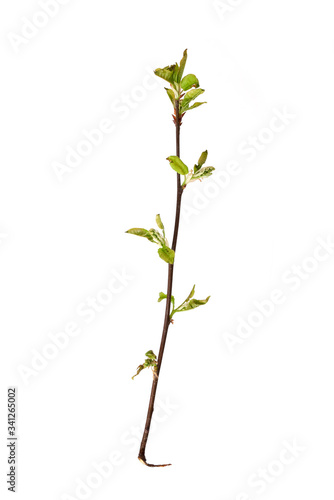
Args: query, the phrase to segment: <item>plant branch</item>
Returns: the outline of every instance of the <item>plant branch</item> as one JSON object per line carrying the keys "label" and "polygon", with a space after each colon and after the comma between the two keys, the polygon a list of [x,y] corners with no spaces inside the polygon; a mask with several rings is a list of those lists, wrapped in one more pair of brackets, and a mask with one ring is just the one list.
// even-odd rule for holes
{"label": "plant branch", "polygon": [[[152,417],[154,410],[154,405],[157,389],[160,371],[170,322],[170,314],[172,290],[174,266],[174,264],[168,264],[168,272],[167,293],[165,313],[162,335],[158,357],[156,375],[153,380],[147,416],[139,453],[138,458],[142,463],[150,467],[164,467],[172,464],[155,465],[147,463],[145,454],[146,450],[146,446],[149,434]],[[181,186],[180,174],[177,174],[177,187],[176,208],[172,249],[175,253],[177,242],[181,208],[181,201],[183,190]],[[180,116],[179,109],[179,100],[175,100],[175,116],[176,138],[176,155],[180,158],[180,128],[182,116]]]}

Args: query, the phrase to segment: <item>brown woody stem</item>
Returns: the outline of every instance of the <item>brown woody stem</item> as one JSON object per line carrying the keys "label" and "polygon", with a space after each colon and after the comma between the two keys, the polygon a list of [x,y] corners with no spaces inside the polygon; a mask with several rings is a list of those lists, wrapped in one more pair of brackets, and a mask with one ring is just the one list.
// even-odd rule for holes
{"label": "brown woody stem", "polygon": [[[158,357],[156,376],[153,380],[149,404],[146,421],[138,458],[142,463],[150,467],[164,467],[172,464],[155,465],[147,463],[145,454],[147,441],[149,434],[152,417],[154,410],[154,405],[157,389],[160,371],[170,322],[170,314],[172,290],[174,266],[174,262],[173,264],[168,264],[168,272],[167,293],[165,314],[162,335]],[[172,245],[172,248],[175,253],[176,248],[179,226],[181,207],[181,201],[183,190],[180,179],[180,174],[177,174],[177,189],[176,208],[174,230]],[[180,158],[180,127],[182,118],[179,113],[179,100],[176,100],[175,105],[176,148],[176,155]]]}

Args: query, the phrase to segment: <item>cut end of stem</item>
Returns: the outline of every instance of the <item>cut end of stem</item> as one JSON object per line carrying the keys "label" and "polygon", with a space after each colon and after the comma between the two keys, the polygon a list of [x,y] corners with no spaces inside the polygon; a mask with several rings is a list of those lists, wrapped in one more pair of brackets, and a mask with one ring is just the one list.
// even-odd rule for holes
{"label": "cut end of stem", "polygon": [[149,467],[163,467],[170,466],[173,464],[163,464],[159,465],[151,464],[147,463],[145,457],[143,457],[139,455],[138,458],[139,461],[145,465]]}

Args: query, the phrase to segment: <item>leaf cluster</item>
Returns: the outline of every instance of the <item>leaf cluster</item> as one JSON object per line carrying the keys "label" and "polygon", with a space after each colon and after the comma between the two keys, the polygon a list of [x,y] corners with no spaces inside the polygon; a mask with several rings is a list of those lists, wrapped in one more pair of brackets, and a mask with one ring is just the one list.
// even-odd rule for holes
{"label": "leaf cluster", "polygon": [[215,169],[214,167],[204,167],[204,163],[206,162],[208,154],[207,150],[201,154],[197,164],[195,164],[193,170],[189,171],[189,169],[178,156],[171,156],[167,157],[171,167],[174,170],[179,174],[185,176],[182,185],[183,189],[188,184],[197,180],[201,180],[210,176]]}
{"label": "leaf cluster", "polygon": [[[172,319],[173,315],[178,312],[182,312],[194,309],[198,307],[207,303],[210,298],[210,296],[203,300],[195,299],[193,297],[195,293],[195,284],[191,291],[185,300],[175,309],[175,299],[173,295],[171,296],[172,310],[170,314],[170,319]],[[166,294],[160,291],[158,303],[167,298]]]}
{"label": "leaf cluster", "polygon": [[170,84],[170,88],[165,88],[165,89],[174,109],[176,108],[177,102],[179,102],[179,115],[182,117],[186,112],[200,106],[206,102],[196,102],[190,105],[196,98],[204,92],[204,89],[199,88],[200,86],[198,78],[193,74],[189,74],[183,76],[185,67],[187,60],[187,49],[184,50],[183,56],[179,64],[178,63],[162,68],[157,68],[154,72],[155,74],[166,81]]}
{"label": "leaf cluster", "polygon": [[145,353],[146,358],[143,364],[142,364],[137,367],[137,370],[136,374],[132,377],[132,381],[143,369],[147,368],[151,368],[153,372],[153,376],[156,376],[157,368],[157,358],[153,351],[149,349],[149,351]]}
{"label": "leaf cluster", "polygon": [[175,255],[174,251],[169,247],[169,244],[165,234],[165,230],[159,214],[156,214],[156,221],[158,228],[162,230],[162,234],[160,231],[153,228],[147,230],[143,228],[132,228],[126,231],[127,233],[147,238],[150,242],[158,244],[160,247],[158,250],[159,257],[163,260],[169,264],[173,264]]}

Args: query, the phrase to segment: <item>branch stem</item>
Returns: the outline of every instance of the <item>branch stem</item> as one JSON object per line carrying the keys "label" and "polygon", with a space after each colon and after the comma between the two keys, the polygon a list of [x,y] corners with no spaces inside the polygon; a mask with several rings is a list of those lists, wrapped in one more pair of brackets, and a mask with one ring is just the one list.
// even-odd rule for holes
{"label": "branch stem", "polygon": [[[170,323],[170,316],[172,289],[173,281],[174,263],[168,265],[167,297],[162,335],[158,357],[156,376],[153,380],[146,421],[138,458],[141,462],[150,467],[164,467],[172,464],[155,465],[147,463],[145,454],[146,450],[146,446],[149,434],[152,417],[154,410],[154,405],[162,362],[167,336],[168,330]],[[180,174],[177,174],[177,188],[176,207],[174,229],[172,248],[175,253],[177,244],[181,207],[181,201],[183,190],[181,186]],[[176,155],[180,158],[180,124],[181,118],[179,112],[179,100],[175,100],[175,108],[176,146]]]}

